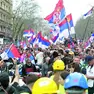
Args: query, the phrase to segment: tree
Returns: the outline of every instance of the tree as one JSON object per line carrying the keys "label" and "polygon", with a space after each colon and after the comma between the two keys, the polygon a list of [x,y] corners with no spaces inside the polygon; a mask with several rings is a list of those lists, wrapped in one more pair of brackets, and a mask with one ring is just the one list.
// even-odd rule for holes
{"label": "tree", "polygon": [[49,35],[49,32],[50,28],[46,21],[43,19],[39,13],[40,12],[40,8],[36,2],[33,1],[35,0],[22,0],[18,6],[17,5],[16,9],[13,10],[13,29],[12,27],[13,31],[13,36],[14,40],[17,39],[21,39],[22,37],[23,31],[26,29],[30,29],[30,28],[34,29],[34,30],[36,33],[40,31],[42,31],[43,34]]}
{"label": "tree", "polygon": [[80,18],[77,22],[75,28],[76,33],[77,37],[78,38],[82,39],[87,40],[87,37],[88,39],[91,35],[91,32],[94,32],[94,14],[91,14],[93,15],[86,18],[87,19]]}
{"label": "tree", "polygon": [[21,38],[23,36],[21,35],[23,31],[25,28],[25,21],[26,19],[30,19],[34,18],[36,13],[38,9],[38,5],[32,0],[28,1],[30,2],[23,0],[22,0],[18,7],[17,8],[13,10],[13,27],[12,28],[13,32],[13,36],[14,40],[19,37]]}

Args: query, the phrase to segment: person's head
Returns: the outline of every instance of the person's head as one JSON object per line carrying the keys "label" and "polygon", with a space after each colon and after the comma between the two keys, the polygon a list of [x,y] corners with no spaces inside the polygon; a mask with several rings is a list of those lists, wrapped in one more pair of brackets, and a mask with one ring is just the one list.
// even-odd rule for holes
{"label": "person's head", "polygon": [[38,48],[38,51],[41,52],[43,50],[40,48]]}
{"label": "person's head", "polygon": [[31,61],[30,58],[26,58],[26,63],[27,65],[31,65]]}
{"label": "person's head", "polygon": [[64,87],[67,94],[85,94],[85,91],[88,87],[87,81],[84,75],[80,73],[75,72],[73,73],[72,73],[69,75],[67,77],[64,84]]}
{"label": "person's head", "polygon": [[87,53],[89,56],[90,52],[90,49],[88,49],[90,48],[86,49],[85,53],[86,51],[86,55]]}
{"label": "person's head", "polygon": [[78,63],[73,63],[72,67],[74,70],[74,72],[80,72],[81,68],[80,70],[80,67]]}
{"label": "person's head", "polygon": [[58,90],[56,83],[51,79],[46,77],[45,77],[38,79],[34,84],[32,90],[32,94],[57,94],[57,90]]}
{"label": "person's head", "polygon": [[80,62],[80,56],[76,56],[76,58],[75,56],[73,61],[79,64]]}
{"label": "person's head", "polygon": [[54,72],[60,71],[63,71],[65,69],[65,65],[63,61],[61,60],[57,60],[53,63],[53,67],[52,65]]}
{"label": "person's head", "polygon": [[58,52],[54,51],[52,55],[53,55],[53,59],[54,58],[58,57]]}
{"label": "person's head", "polygon": [[40,79],[39,78],[37,75],[33,74],[26,76],[23,80],[28,86],[31,91],[32,89],[32,87],[36,80]]}
{"label": "person's head", "polygon": [[86,56],[85,58],[85,62],[89,64],[91,67],[94,63],[94,57],[90,56]]}
{"label": "person's head", "polygon": [[5,90],[9,85],[9,77],[8,73],[4,72],[5,73],[0,73],[0,86],[2,86]]}

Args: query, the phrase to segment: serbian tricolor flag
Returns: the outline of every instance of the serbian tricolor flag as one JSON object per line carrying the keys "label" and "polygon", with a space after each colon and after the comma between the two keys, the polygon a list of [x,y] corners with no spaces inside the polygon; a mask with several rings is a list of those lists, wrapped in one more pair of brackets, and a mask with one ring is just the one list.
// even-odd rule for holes
{"label": "serbian tricolor flag", "polygon": [[57,3],[55,8],[54,11],[45,18],[44,19],[49,21],[49,23],[52,23],[57,24],[61,22],[61,21],[65,16],[65,8],[63,4],[63,0],[59,0],[58,3]]}
{"label": "serbian tricolor flag", "polygon": [[53,25],[52,27],[51,25],[50,34],[53,34],[51,35],[56,36],[60,31],[60,29],[58,25]]}
{"label": "serbian tricolor flag", "polygon": [[42,36],[42,35],[40,31],[37,36],[38,42],[38,46],[44,49],[50,46],[51,42],[50,44],[50,41]]}
{"label": "serbian tricolor flag", "polygon": [[49,40],[43,37],[42,36],[42,40],[41,38],[42,45],[47,46],[47,47],[51,45],[49,44],[51,44]]}
{"label": "serbian tricolor flag", "polygon": [[51,39],[53,43],[55,43],[59,37],[59,34],[58,34]]}
{"label": "serbian tricolor flag", "polygon": [[68,15],[67,15],[65,19],[59,24],[60,30],[60,35],[59,33],[60,37],[59,35],[60,39],[62,37],[68,38],[69,36],[69,31],[71,35],[72,34],[75,34],[73,22],[72,15],[70,14]]}
{"label": "serbian tricolor flag", "polygon": [[88,12],[84,14],[84,19],[88,17],[89,15],[90,17],[93,11],[93,8],[91,8]]}
{"label": "serbian tricolor flag", "polygon": [[31,45],[32,44],[36,41],[36,36],[34,35],[28,39],[28,41]]}
{"label": "serbian tricolor flag", "polygon": [[24,30],[23,35],[23,37],[32,37],[30,36],[34,35],[34,30],[32,29],[28,30]]}
{"label": "serbian tricolor flag", "polygon": [[14,44],[13,44],[1,54],[2,59],[5,60],[11,58],[20,58],[20,54],[18,50]]}

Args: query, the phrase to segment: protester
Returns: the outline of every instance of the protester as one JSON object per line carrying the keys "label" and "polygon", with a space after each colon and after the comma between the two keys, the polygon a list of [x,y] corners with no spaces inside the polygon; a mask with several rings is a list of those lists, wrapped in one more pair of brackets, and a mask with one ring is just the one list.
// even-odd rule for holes
{"label": "protester", "polygon": [[26,76],[27,75],[31,72],[36,72],[36,66],[33,64],[32,63],[30,59],[31,58],[26,58],[26,63],[27,64],[23,65],[22,70],[22,76]]}
{"label": "protester", "polygon": [[88,80],[88,87],[89,85],[88,92],[89,94],[93,94],[94,92],[94,57],[90,56],[88,56],[88,64],[89,64],[86,70],[86,76]]}
{"label": "protester", "polygon": [[42,66],[43,62],[43,56],[44,58],[43,53],[41,48],[38,48],[38,53],[37,53],[35,58],[37,61],[36,65],[37,64],[40,68]]}
{"label": "protester", "polygon": [[[76,41],[75,39],[74,47],[72,47],[69,39],[67,40],[66,38],[66,45],[63,44],[58,42],[55,44],[53,44],[49,47],[45,49],[40,48],[35,46],[33,48],[32,46],[28,47],[25,49],[22,47],[16,47],[20,50],[18,50],[21,56],[18,60],[18,57],[17,59],[19,63],[17,63],[18,67],[16,66],[17,67],[16,71],[19,71],[15,73],[15,67],[11,67],[11,71],[9,67],[8,70],[10,71],[6,71],[10,73],[7,76],[7,77],[11,78],[11,76],[15,75],[14,79],[10,82],[9,83],[7,79],[8,85],[8,86],[12,85],[12,91],[11,88],[8,92],[10,92],[11,89],[11,92],[16,88],[16,92],[19,92],[16,94],[23,93],[36,94],[40,94],[43,92],[46,94],[53,94],[54,92],[46,92],[48,90],[42,89],[46,87],[44,85],[42,88],[38,86],[39,82],[36,86],[35,84],[37,79],[40,78],[42,79],[40,75],[39,77],[39,74],[42,74],[43,77],[48,77],[46,76],[50,77],[44,80],[46,80],[45,82],[46,84],[49,78],[50,78],[51,82],[53,80],[57,88],[55,90],[55,94],[66,94],[66,92],[69,94],[75,93],[70,91],[76,91],[73,89],[77,89],[78,92],[80,88],[82,92],[79,93],[85,92],[86,94],[86,87],[84,91],[79,85],[79,87],[67,88],[66,87],[64,88],[66,82],[66,78],[69,74],[70,72],[70,75],[76,72],[82,73],[85,79],[88,80],[89,88],[88,87],[89,93],[94,91],[92,91],[93,89],[91,88],[94,88],[91,83],[93,82],[93,74],[91,78],[91,74],[89,70],[93,71],[93,47],[86,49],[83,50],[83,46],[77,45]],[[4,65],[8,65],[8,63],[6,62],[0,61],[0,67],[2,67]],[[45,88],[48,88],[50,91],[53,86],[51,84],[49,87],[49,85]],[[4,73],[3,77],[5,77],[6,75],[6,73]],[[73,77],[70,78],[74,79],[75,78],[74,74]],[[5,90],[7,91],[8,90],[4,87]],[[79,74],[77,73],[76,77]],[[1,88],[0,91],[3,91]],[[10,75],[11,73],[12,71],[12,75]],[[78,94],[77,92],[74,94]],[[15,65],[14,63],[12,66]],[[82,75],[81,73],[80,77]],[[13,94],[12,93],[8,93],[11,94]],[[2,58],[0,59],[2,60]],[[3,70],[5,69],[1,69]],[[1,71],[3,72],[5,71]],[[16,73],[16,75],[14,74]],[[20,76],[19,74],[20,72]],[[85,76],[86,74],[86,78]],[[44,83],[43,81],[42,83]],[[45,93],[44,91],[45,90]],[[57,91],[58,90],[58,93]]]}
{"label": "protester", "polygon": [[50,57],[47,57],[46,56],[45,61],[42,66],[42,76],[47,76],[48,70],[48,65]]}
{"label": "protester", "polygon": [[[16,64],[15,69],[15,78],[14,78],[12,83],[11,84],[10,86],[9,81],[10,83],[9,79],[10,81],[8,73],[3,72],[3,73],[0,74],[0,94],[17,94],[26,93],[31,94],[31,92],[28,87],[23,85],[24,86],[19,86],[19,76],[18,67]],[[15,62],[17,61],[13,60],[15,64],[17,63]],[[23,88],[24,88],[24,89],[23,90]]]}

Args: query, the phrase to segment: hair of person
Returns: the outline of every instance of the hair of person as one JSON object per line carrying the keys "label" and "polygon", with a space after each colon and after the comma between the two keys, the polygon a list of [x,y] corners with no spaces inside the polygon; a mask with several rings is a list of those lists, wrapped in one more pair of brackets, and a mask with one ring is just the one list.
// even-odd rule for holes
{"label": "hair of person", "polygon": [[64,81],[66,78],[70,73],[68,71],[64,71],[59,75],[61,76]]}
{"label": "hair of person", "polygon": [[90,49],[86,49],[85,53],[86,51],[86,54],[89,54],[87,53],[91,50]]}
{"label": "hair of person", "polygon": [[5,72],[3,73],[1,73],[0,76],[0,82],[1,86],[5,89],[9,86],[9,77],[7,73]]}
{"label": "hair of person", "polygon": [[74,72],[80,72],[81,69],[78,63],[74,63],[72,67],[74,68]]}
{"label": "hair of person", "polygon": [[58,56],[58,52],[54,51],[53,53],[53,57],[56,58]]}
{"label": "hair of person", "polygon": [[85,91],[86,90],[82,88],[77,86],[72,87],[67,89],[65,89],[68,94],[83,94]]}
{"label": "hair of person", "polygon": [[38,51],[42,51],[42,49],[40,48],[38,48]]}

